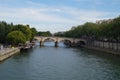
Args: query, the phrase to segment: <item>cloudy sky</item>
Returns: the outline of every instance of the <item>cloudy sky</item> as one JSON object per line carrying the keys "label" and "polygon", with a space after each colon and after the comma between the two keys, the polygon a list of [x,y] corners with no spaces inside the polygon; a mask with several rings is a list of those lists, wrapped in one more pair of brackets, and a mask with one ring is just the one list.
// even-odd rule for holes
{"label": "cloudy sky", "polygon": [[120,0],[0,0],[0,21],[5,21],[9,23],[13,22],[15,24],[28,24],[32,27],[34,27],[39,31],[51,31],[52,33],[60,31],[64,31],[69,30],[72,26],[76,26],[82,24],[86,22],[95,22],[96,20],[107,19],[116,17],[120,15]]}

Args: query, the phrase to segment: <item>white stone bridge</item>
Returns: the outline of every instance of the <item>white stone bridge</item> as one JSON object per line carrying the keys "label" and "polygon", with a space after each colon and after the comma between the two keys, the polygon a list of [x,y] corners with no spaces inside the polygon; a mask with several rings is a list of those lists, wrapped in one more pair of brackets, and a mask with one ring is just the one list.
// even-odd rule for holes
{"label": "white stone bridge", "polygon": [[34,39],[38,40],[40,42],[40,46],[44,46],[44,42],[48,41],[52,41],[55,42],[55,47],[57,47],[59,42],[63,42],[67,41],[71,43],[71,44],[74,43],[78,43],[78,42],[82,44],[86,44],[88,42],[84,39],[77,38],[73,38],[61,37],[47,37],[39,36],[35,36]]}

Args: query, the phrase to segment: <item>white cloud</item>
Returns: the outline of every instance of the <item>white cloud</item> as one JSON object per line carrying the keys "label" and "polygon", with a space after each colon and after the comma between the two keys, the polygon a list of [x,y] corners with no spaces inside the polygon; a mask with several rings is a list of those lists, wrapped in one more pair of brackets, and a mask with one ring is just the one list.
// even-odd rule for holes
{"label": "white cloud", "polygon": [[33,5],[37,5],[36,4],[40,7],[33,7],[17,8],[13,8],[13,7],[11,8],[0,6],[0,19],[3,20],[15,23],[22,23],[29,24],[35,27],[39,30],[51,30],[53,32],[60,31],[58,30],[62,31],[70,29],[71,27],[75,25],[75,26],[83,23],[86,22],[90,21],[91,22],[95,22],[97,20],[102,19],[104,19],[100,17],[103,16],[105,16],[111,14],[108,12],[103,12],[92,10],[83,10],[71,7],[65,7],[67,6],[61,7],[62,6],[58,7],[54,8],[55,7],[47,7],[47,6],[43,4],[42,8],[38,3],[34,3],[30,1],[28,1],[26,2]]}
{"label": "white cloud", "polygon": [[[10,17],[15,17],[16,18],[26,20],[24,19],[28,20],[39,21],[54,22],[57,23],[55,22],[66,23],[70,23],[68,22],[73,23],[75,22],[66,18],[60,17],[56,15],[52,14],[48,14],[51,12],[59,12],[60,10],[59,9],[49,8],[43,8],[39,9],[33,8],[13,8],[15,9],[4,8],[4,10],[2,11],[0,11],[0,17],[7,17],[5,18]],[[2,10],[1,7],[0,9]]]}
{"label": "white cloud", "polygon": [[[79,21],[86,22],[90,21],[88,22],[94,22],[99,19],[102,19],[107,18],[105,16],[112,14],[109,12],[104,12],[93,10],[84,10],[71,7],[64,7],[61,9],[64,9],[60,11],[64,11],[62,12],[66,13],[74,17],[74,20]],[[103,17],[104,15],[104,18]]]}

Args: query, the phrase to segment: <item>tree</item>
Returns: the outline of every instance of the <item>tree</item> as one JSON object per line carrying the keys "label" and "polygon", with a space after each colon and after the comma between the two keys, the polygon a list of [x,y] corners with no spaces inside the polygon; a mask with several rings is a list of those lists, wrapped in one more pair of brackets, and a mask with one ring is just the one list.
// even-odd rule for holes
{"label": "tree", "polygon": [[20,31],[25,35],[26,40],[28,41],[32,39],[32,32],[30,28],[29,29],[29,25],[25,25],[20,24],[13,26],[12,31],[17,31],[15,30]]}
{"label": "tree", "polygon": [[12,24],[8,24],[4,21],[0,22],[0,43],[5,43],[6,41],[6,36],[11,30]]}
{"label": "tree", "polygon": [[26,39],[24,35],[21,31],[13,31],[9,33],[8,34],[6,38],[7,42],[10,44],[14,45],[18,45],[20,43],[25,43],[26,41]]}
{"label": "tree", "polygon": [[34,28],[30,28],[31,32],[31,41],[37,33],[37,30]]}
{"label": "tree", "polygon": [[41,31],[36,34],[39,36],[52,36],[52,33],[50,31],[42,32]]}
{"label": "tree", "polygon": [[0,21],[0,43],[4,44],[8,42],[7,41],[6,38],[7,40],[6,35],[7,37],[8,33],[15,31],[21,31],[24,36],[28,42],[29,41],[32,40],[36,33],[37,33],[35,28],[30,28],[30,26],[28,25],[19,24],[15,25],[12,23],[10,23],[10,24],[4,21]]}

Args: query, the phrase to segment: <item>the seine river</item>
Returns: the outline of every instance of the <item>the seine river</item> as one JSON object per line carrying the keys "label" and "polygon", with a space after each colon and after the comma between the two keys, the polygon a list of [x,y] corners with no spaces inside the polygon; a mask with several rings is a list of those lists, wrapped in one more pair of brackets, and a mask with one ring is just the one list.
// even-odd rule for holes
{"label": "the seine river", "polygon": [[38,46],[30,50],[23,52],[22,52],[19,54],[17,54],[6,60],[0,63],[0,80],[120,80],[120,57],[112,55],[97,51],[87,50],[89,49],[77,48],[68,48],[64,46],[61,44],[59,44],[60,47],[55,48],[54,45],[54,43],[45,43],[45,47],[40,47]]}

